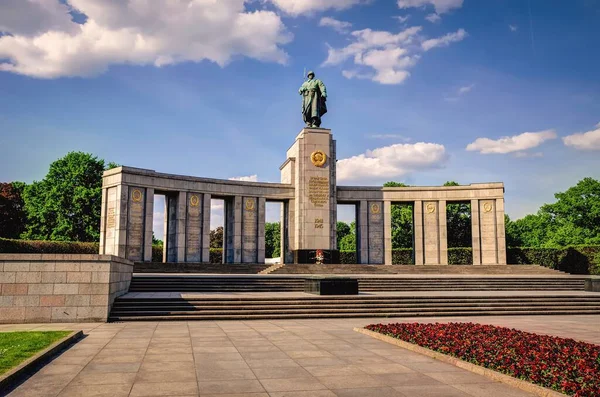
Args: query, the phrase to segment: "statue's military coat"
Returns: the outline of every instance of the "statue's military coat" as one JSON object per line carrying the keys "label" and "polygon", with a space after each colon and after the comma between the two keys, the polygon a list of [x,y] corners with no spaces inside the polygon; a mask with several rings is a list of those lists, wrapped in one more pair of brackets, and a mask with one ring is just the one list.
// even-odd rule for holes
{"label": "statue's military coat", "polygon": [[306,80],[299,89],[299,93],[303,95],[302,110],[304,121],[306,123],[310,123],[313,118],[319,118],[327,112],[326,101],[327,94],[325,84],[320,80],[318,79]]}

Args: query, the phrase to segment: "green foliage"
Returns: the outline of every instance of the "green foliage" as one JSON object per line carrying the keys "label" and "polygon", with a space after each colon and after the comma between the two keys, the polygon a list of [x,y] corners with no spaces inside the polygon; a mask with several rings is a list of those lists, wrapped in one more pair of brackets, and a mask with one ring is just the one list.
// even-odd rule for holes
{"label": "green foliage", "polygon": [[70,331],[51,331],[41,332],[0,332],[0,376],[30,357],[49,346],[53,343],[69,335]]}
{"label": "green foliage", "polygon": [[223,249],[219,248],[211,248],[210,251],[209,260],[210,258],[210,263],[215,264],[219,264],[223,263]]}
{"label": "green foliage", "polygon": [[154,245],[158,245],[163,246],[164,244],[162,240],[156,238],[156,237],[153,231],[152,236],[152,244]]}
{"label": "green foliage", "polygon": [[337,246],[341,251],[341,242],[344,237],[352,233],[352,231],[350,227],[351,226],[346,223],[341,221],[338,221],[336,227]]}
{"label": "green foliage", "polygon": [[594,269],[595,257],[600,254],[600,246],[573,246],[562,248],[522,248],[520,247],[507,249],[507,262],[510,264],[535,264],[573,274],[590,274]]}
{"label": "green foliage", "polygon": [[27,227],[22,237],[26,239],[64,241],[78,241],[87,242],[98,241],[99,237],[102,175],[106,168],[104,160],[99,159],[90,154],[79,152],[70,152],[64,157],[53,162],[46,177],[41,181],[37,181],[25,188],[23,195],[27,217]]}
{"label": "green foliage", "polygon": [[153,243],[152,250],[152,262],[163,262],[163,251],[164,247],[162,244],[158,245]]}
{"label": "green foliage", "polygon": [[358,262],[357,259],[356,251],[354,250],[340,250],[340,263],[343,264],[355,264]]}
{"label": "green foliage", "polygon": [[392,264],[397,265],[414,265],[413,251],[412,248],[403,248],[399,249],[392,249]]}
{"label": "green foliage", "polygon": [[576,245],[595,245],[600,244],[600,181],[590,178],[585,178],[566,191],[555,194],[556,203],[543,205],[537,213],[515,221],[507,219],[506,228],[508,246],[518,246],[554,248],[565,247]]}
{"label": "green foliage", "polygon": [[215,229],[210,231],[210,248],[221,249],[223,248],[223,236],[224,230],[222,226],[220,226]]}
{"label": "green foliage", "polygon": [[22,195],[26,185],[21,182],[14,182],[10,183],[0,183],[0,237],[9,238],[18,238],[25,229],[26,217]]}
{"label": "green foliage", "polygon": [[593,275],[600,275],[600,253],[597,253],[594,257],[592,265],[590,267],[590,274]]}
{"label": "green foliage", "polygon": [[392,239],[392,249],[412,249],[413,245],[413,205],[412,204],[393,204],[391,207],[391,217]]}
{"label": "green foliage", "polygon": [[341,251],[356,251],[357,247],[356,242],[356,235],[355,233],[351,233],[349,234],[348,234],[342,238],[338,245],[338,249]]}
{"label": "green foliage", "polygon": [[265,258],[275,258],[280,257],[280,245],[281,239],[280,226],[280,222],[268,223],[268,221],[265,225]]}
{"label": "green foliage", "polygon": [[473,265],[473,257],[472,248],[461,247],[459,248],[448,248],[448,265]]}
{"label": "green foliage", "polygon": [[4,239],[0,237],[0,253],[38,253],[61,254],[98,254],[99,250],[99,243],[93,242],[79,242],[57,241],[27,240]]}
{"label": "green foliage", "polygon": [[410,186],[401,182],[387,181],[389,182],[384,183],[383,187],[408,187]]}

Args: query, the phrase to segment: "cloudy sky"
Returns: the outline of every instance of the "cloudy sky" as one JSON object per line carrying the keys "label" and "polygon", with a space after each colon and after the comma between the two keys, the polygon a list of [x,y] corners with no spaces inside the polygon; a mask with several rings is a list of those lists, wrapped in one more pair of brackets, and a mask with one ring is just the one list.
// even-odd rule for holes
{"label": "cloudy sky", "polygon": [[314,69],[327,86],[329,111],[322,126],[332,129],[338,145],[338,184],[376,185],[392,179],[414,185],[438,185],[450,179],[463,183],[505,181],[507,212],[515,219],[533,211],[585,176],[600,177],[600,1],[592,0],[249,0],[0,0],[0,181],[31,181],[43,178],[51,162],[73,150],[88,151],[108,161],[170,173],[221,178],[243,177],[248,180],[279,181],[279,166],[285,159],[285,152],[302,126],[298,90],[305,69]]}

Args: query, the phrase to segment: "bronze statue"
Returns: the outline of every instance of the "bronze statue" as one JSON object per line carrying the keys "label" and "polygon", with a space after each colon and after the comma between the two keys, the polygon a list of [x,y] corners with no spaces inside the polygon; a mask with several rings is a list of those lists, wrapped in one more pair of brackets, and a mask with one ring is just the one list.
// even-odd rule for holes
{"label": "bronze statue", "polygon": [[321,80],[313,78],[315,77],[314,72],[310,71],[307,75],[308,80],[303,83],[299,90],[299,94],[303,96],[302,110],[304,122],[305,122],[307,127],[319,128],[321,124],[321,118],[327,111],[326,102],[327,94],[325,85]]}

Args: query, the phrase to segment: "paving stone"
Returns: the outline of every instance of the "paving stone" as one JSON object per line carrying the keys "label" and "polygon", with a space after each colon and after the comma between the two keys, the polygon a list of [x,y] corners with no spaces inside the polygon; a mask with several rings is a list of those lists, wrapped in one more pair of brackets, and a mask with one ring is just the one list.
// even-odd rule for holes
{"label": "paving stone", "polygon": [[183,371],[148,371],[140,370],[137,374],[135,381],[137,383],[170,382],[197,382],[197,376],[195,372]]}
{"label": "paving stone", "polygon": [[202,394],[213,394],[236,393],[264,392],[265,390],[258,380],[230,380],[226,381],[199,381],[198,384],[199,392]]}
{"label": "paving stone", "polygon": [[428,385],[424,387],[420,385],[418,386],[395,386],[394,389],[400,392],[407,397],[467,397],[471,395],[457,389],[451,386],[447,385],[442,385],[438,386],[432,385]]}
{"label": "paving stone", "polygon": [[70,385],[60,392],[59,397],[79,397],[83,396],[90,397],[118,397],[122,396],[125,397],[129,395],[131,388],[131,384],[104,384],[102,385]]}
{"label": "paving stone", "polygon": [[290,378],[278,379],[264,379],[260,381],[267,392],[298,391],[320,390],[328,388],[316,378],[311,376],[307,377]]}
{"label": "paving stone", "polygon": [[131,390],[129,396],[133,397],[144,396],[173,396],[196,395],[198,394],[198,386],[196,382],[174,382],[148,383],[136,382]]}
{"label": "paving stone", "polygon": [[258,379],[278,379],[287,378],[308,377],[312,375],[306,370],[298,366],[296,367],[284,367],[262,368],[253,368],[252,370]]}
{"label": "paving stone", "polygon": [[318,377],[319,380],[330,389],[353,388],[360,388],[377,387],[386,386],[383,382],[369,375],[347,375],[345,376],[332,376]]}
{"label": "paving stone", "polygon": [[219,369],[213,368],[201,368],[196,371],[198,381],[213,380],[222,380],[245,379],[256,379],[254,372],[248,368]]}
{"label": "paving stone", "polygon": [[136,377],[136,373],[105,373],[85,372],[81,372],[72,380],[71,385],[93,385],[116,384],[128,384],[132,385]]}
{"label": "paving stone", "polygon": [[341,397],[406,397],[405,395],[398,391],[388,387],[377,387],[375,388],[364,388],[342,389],[337,389],[333,390],[336,396]]}

